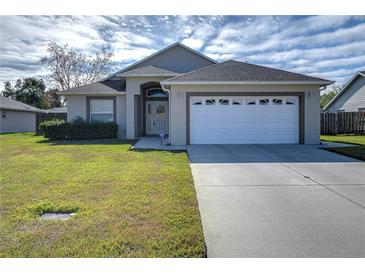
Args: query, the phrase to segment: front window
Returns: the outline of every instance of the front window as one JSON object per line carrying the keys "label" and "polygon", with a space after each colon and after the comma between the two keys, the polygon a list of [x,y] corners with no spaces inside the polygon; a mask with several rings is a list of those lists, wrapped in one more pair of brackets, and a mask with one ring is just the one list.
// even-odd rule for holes
{"label": "front window", "polygon": [[147,94],[145,95],[148,97],[167,97],[167,93],[160,88],[153,88],[146,91]]}
{"label": "front window", "polygon": [[90,120],[92,123],[95,122],[113,122],[114,118],[114,103],[113,99],[91,99],[90,102]]}

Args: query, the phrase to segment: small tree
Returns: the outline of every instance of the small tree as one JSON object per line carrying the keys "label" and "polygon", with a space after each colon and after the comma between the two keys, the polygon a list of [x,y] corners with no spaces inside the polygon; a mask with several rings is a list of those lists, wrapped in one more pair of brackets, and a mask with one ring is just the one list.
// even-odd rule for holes
{"label": "small tree", "polygon": [[66,90],[72,88],[92,83],[107,75],[112,70],[113,66],[111,59],[112,53],[107,51],[104,46],[99,53],[98,51],[94,57],[87,56],[80,52],[66,45],[61,46],[54,42],[51,42],[47,48],[48,56],[41,58],[41,63],[49,69],[50,73],[49,77],[50,81],[57,85],[62,90]]}
{"label": "small tree", "polygon": [[339,84],[333,84],[329,89],[329,90],[322,94],[321,93],[320,106],[323,109],[340,91],[342,88],[343,87]]}

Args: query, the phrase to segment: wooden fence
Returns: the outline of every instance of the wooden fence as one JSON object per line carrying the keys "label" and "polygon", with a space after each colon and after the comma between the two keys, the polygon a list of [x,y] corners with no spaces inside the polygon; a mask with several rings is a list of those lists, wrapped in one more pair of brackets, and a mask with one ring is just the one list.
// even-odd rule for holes
{"label": "wooden fence", "polygon": [[37,113],[36,118],[36,133],[37,135],[41,135],[42,133],[42,131],[38,129],[40,123],[46,121],[55,119],[64,120],[66,121],[67,119],[67,113]]}
{"label": "wooden fence", "polygon": [[337,113],[321,113],[321,134],[327,135],[346,134],[365,134],[365,112],[339,112]]}

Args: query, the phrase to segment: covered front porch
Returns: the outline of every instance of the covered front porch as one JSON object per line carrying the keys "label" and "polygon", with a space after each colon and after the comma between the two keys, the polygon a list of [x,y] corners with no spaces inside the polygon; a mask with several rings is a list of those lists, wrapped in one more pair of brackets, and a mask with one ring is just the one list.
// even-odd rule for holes
{"label": "covered front porch", "polygon": [[[170,131],[170,108],[169,93],[162,88],[160,82],[169,78],[177,75],[177,73],[164,70],[152,66],[152,67],[138,69],[124,73],[120,75],[126,79],[126,133],[128,139],[137,139],[143,137],[159,136],[163,134],[169,135]],[[169,143],[169,137],[168,139],[166,143]]]}
{"label": "covered front porch", "polygon": [[135,137],[152,136],[159,136],[162,134],[168,137],[169,131],[169,94],[161,88],[160,82],[148,82],[140,85],[140,95],[136,95],[134,99],[135,112]]}

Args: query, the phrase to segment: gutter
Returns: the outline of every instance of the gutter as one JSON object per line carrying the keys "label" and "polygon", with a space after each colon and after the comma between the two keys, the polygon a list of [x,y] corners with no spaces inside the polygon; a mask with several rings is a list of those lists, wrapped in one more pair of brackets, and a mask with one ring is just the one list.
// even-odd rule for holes
{"label": "gutter", "polygon": [[261,85],[270,85],[275,84],[273,85],[294,84],[309,84],[325,86],[328,85],[335,83],[334,81],[179,81],[173,82],[175,81],[170,81],[166,80],[168,81],[163,81],[162,80],[161,85],[201,85],[216,84],[220,84],[225,85],[223,84],[231,85],[235,84],[256,85],[260,84]]}

